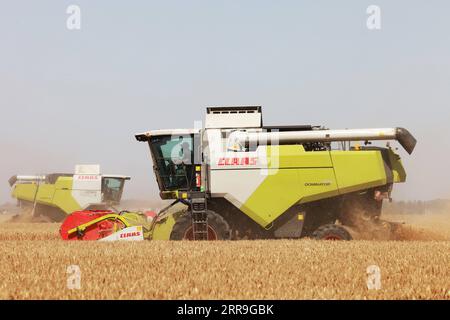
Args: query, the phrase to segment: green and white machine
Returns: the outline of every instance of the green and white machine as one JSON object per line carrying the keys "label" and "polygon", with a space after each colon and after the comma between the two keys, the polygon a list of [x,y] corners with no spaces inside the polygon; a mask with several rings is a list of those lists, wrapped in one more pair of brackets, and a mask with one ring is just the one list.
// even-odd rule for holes
{"label": "green and white machine", "polygon": [[17,199],[18,205],[26,211],[30,211],[34,217],[44,216],[54,221],[61,221],[69,214],[75,211],[84,210],[104,210],[120,204],[125,181],[130,179],[130,176],[118,175],[110,175],[100,174],[100,165],[77,165],[75,169],[75,173],[55,173],[43,175],[15,175],[9,179],[9,183],[12,189],[11,194],[13,198]]}
{"label": "green and white machine", "polygon": [[389,199],[394,183],[405,182],[406,174],[399,156],[390,146],[372,146],[372,140],[397,140],[408,153],[412,153],[417,141],[405,128],[394,128],[332,130],[308,125],[294,126],[263,126],[261,106],[251,107],[208,107],[204,127],[192,129],[155,130],[136,135],[136,140],[149,143],[155,176],[159,186],[161,199],[175,199],[171,207],[178,203],[186,204],[183,210],[163,209],[158,215],[153,226],[152,239],[218,239],[295,238],[310,236],[321,239],[351,239],[347,227],[358,228],[367,223],[381,224],[380,216],[383,199]]}

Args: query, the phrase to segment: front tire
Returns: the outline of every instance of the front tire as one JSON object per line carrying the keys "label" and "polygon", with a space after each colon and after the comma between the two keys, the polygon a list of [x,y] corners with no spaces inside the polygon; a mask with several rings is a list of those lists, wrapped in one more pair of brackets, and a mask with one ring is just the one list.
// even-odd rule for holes
{"label": "front tire", "polygon": [[313,232],[312,236],[314,239],[321,240],[352,240],[352,237],[348,231],[343,227],[339,225],[333,224],[328,224],[320,227],[316,230]]}
{"label": "front tire", "polygon": [[[230,229],[228,224],[223,217],[212,211],[208,210],[207,214],[208,224],[208,240],[230,240]],[[194,240],[192,225],[192,217],[187,211],[184,215],[178,218],[173,228],[170,236],[170,240]]]}

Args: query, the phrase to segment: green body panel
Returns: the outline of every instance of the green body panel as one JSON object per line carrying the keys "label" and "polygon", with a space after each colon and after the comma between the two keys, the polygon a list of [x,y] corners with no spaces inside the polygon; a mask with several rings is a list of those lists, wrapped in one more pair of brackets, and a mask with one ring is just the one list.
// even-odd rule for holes
{"label": "green body panel", "polygon": [[67,189],[67,190],[71,190],[73,185],[73,178],[69,177],[59,177],[56,181],[54,185],[56,189],[62,190]]}
{"label": "green body panel", "polygon": [[[52,207],[57,207],[67,214],[82,209],[72,195],[72,187],[73,179],[70,177],[59,177],[54,184],[41,183],[39,186],[35,183],[21,184],[16,184],[12,190],[11,197],[24,201],[32,202],[36,201],[36,203]],[[36,190],[38,191],[36,195]]]}
{"label": "green body panel", "polygon": [[165,216],[159,221],[154,226],[152,234],[151,239],[156,240],[170,240],[170,236],[174,225],[178,218],[183,215],[188,211],[188,207],[184,204],[178,203],[170,208],[165,212]]}
{"label": "green body panel", "polygon": [[267,226],[292,206],[297,203],[304,203],[338,195],[338,189],[329,151],[307,152],[306,153],[302,145],[282,145],[278,146],[267,146],[268,175],[261,184],[247,200],[240,209],[251,218],[263,227]]}
{"label": "green body panel", "polygon": [[379,151],[330,151],[340,195],[341,194],[358,191],[387,184],[386,173],[382,156]]}
{"label": "green body panel", "polygon": [[20,200],[33,202],[34,201],[37,188],[37,184],[20,184],[18,185],[14,185],[16,186],[12,189],[11,196],[16,199]]}
{"label": "green body panel", "polygon": [[56,190],[55,189],[55,194],[53,200],[53,204],[57,207],[64,211],[66,214],[70,214],[72,212],[82,209],[76,200],[72,195],[72,189],[73,179],[70,177],[59,177],[54,185]]}
{"label": "green body panel", "polygon": [[82,209],[75,199],[73,197],[71,193],[71,190],[56,190],[53,202],[53,206],[60,208],[63,211],[67,214],[69,214],[75,211],[81,210]]}
{"label": "green body panel", "polygon": [[44,203],[42,204],[52,203],[54,195],[55,195],[55,186],[50,184],[41,184],[39,187],[36,199],[38,203]]}
{"label": "green body panel", "polygon": [[174,214],[170,214],[165,218],[161,221],[156,224],[153,231],[151,239],[155,240],[170,240],[170,236],[174,225],[176,221],[176,218]]}
{"label": "green body panel", "polygon": [[328,151],[306,152],[302,145],[282,145],[278,146],[267,146],[267,160],[269,168],[320,168],[322,167],[331,168],[333,165]]}
{"label": "green body panel", "polygon": [[[293,205],[300,202],[305,202],[317,200],[338,195],[338,190],[334,175],[333,168],[280,168],[278,169],[269,169],[269,175],[245,203],[240,209],[260,225],[264,227],[268,225],[282,214]],[[309,185],[307,188],[305,184]]]}
{"label": "green body panel", "polygon": [[[302,147],[294,145],[267,146],[268,165],[268,175],[255,191],[239,209],[246,214],[261,226],[266,227],[293,205],[299,203],[307,203],[351,192],[359,191],[386,184],[386,170],[380,150],[368,151],[323,151],[305,152]],[[402,168],[401,163],[397,161],[395,167],[399,177],[401,176]],[[400,178],[393,181],[402,181]]]}
{"label": "green body panel", "polygon": [[[34,183],[27,184],[19,184],[15,186],[12,192],[12,196],[20,200],[28,201],[33,202],[36,200],[37,203],[47,205],[53,206],[53,200],[55,195],[56,189],[55,185],[50,184],[42,183],[38,185]],[[38,190],[37,195],[36,190]]]}

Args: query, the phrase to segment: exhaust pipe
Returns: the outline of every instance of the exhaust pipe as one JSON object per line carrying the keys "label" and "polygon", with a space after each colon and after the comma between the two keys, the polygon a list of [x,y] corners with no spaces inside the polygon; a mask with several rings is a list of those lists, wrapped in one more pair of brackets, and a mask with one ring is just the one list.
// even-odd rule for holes
{"label": "exhaust pipe", "polygon": [[308,142],[321,142],[371,140],[397,140],[410,155],[413,151],[417,142],[410,132],[403,128],[379,128],[377,129],[353,129],[331,130],[294,131],[272,132],[237,132],[235,138],[242,144],[246,143],[255,144],[268,144],[272,143],[286,144]]}

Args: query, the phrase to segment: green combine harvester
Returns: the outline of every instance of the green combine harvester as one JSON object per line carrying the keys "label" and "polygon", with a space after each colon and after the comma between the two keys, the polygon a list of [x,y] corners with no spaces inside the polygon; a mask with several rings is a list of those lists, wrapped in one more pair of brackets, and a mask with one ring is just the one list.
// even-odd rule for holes
{"label": "green combine harvester", "polygon": [[159,213],[152,227],[152,239],[197,240],[292,238],[311,237],[318,239],[351,239],[348,228],[364,231],[369,226],[373,228],[393,228],[394,226],[380,219],[383,199],[390,199],[393,185],[406,181],[406,174],[399,156],[387,142],[386,146],[372,146],[372,140],[396,140],[411,155],[417,141],[405,128],[358,129],[333,130],[307,125],[283,126],[263,126],[261,106],[253,107],[209,107],[207,111],[204,127],[196,129],[155,130],[136,135],[136,139],[149,145],[155,174],[162,199],[174,199],[173,205],[181,202],[187,206],[181,211],[164,209]]}
{"label": "green combine harvester", "polygon": [[43,175],[15,175],[9,179],[9,183],[12,189],[11,194],[13,198],[17,199],[18,206],[25,212],[31,213],[33,217],[44,217],[53,221],[63,221],[71,212],[82,210],[105,210],[120,204],[125,182],[131,177],[122,175],[101,175],[99,165],[77,165],[74,173],[55,173]]}

